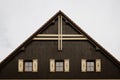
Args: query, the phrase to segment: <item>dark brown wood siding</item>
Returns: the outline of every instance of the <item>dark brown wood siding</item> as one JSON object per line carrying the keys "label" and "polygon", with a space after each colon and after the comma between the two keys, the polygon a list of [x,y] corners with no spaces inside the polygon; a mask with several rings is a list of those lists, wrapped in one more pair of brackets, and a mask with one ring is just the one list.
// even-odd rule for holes
{"label": "dark brown wood siding", "polygon": [[[0,78],[56,78],[74,78],[72,79],[81,78],[116,78],[120,78],[119,73],[120,75],[120,70],[107,58],[103,55],[102,55],[100,51],[96,51],[95,46],[90,43],[89,41],[63,41],[63,50],[59,52],[57,49],[57,41],[33,41],[27,46],[26,46],[24,51],[20,52],[20,54],[18,55],[12,60],[1,70],[0,74]],[[96,72],[84,72],[86,73],[81,72],[81,59],[101,59],[102,63],[102,71],[98,73]],[[31,72],[21,72],[23,73],[18,72],[18,59],[22,59],[26,60],[31,59],[38,59],[39,68],[37,73]],[[52,57],[52,59],[60,60],[69,59],[70,61],[70,72],[57,72],[51,73],[49,69],[50,65],[49,61]]]}
{"label": "dark brown wood siding", "polygon": [[[7,58],[9,59],[3,63],[4,65],[5,66],[0,69],[0,79],[4,78],[9,79],[107,79],[105,78],[113,79],[117,78],[120,79],[120,69],[111,59],[107,57],[108,53],[102,53],[106,51],[103,51],[101,47],[100,50],[96,50],[96,46],[95,43],[88,39],[89,40],[77,41],[79,40],[69,41],[63,41],[63,47],[62,51],[58,51],[58,41],[56,40],[52,41],[42,41],[28,40],[26,45],[25,43],[21,46],[23,47],[21,50],[21,47],[17,49],[14,53],[16,55],[12,55],[12,60],[11,58]],[[88,59],[90,60],[101,59],[101,72],[81,72],[81,59]],[[34,59],[38,59],[38,72],[18,72],[18,59],[30,60]],[[60,60],[69,59],[70,69],[70,71],[68,72],[50,72],[50,59]],[[39,33],[44,34],[57,34],[58,32],[58,24],[57,15],[56,15],[54,20],[50,20],[53,22],[49,23],[42,28],[41,27],[42,31],[38,32],[34,37]],[[81,31],[75,29],[76,25],[71,24],[69,18],[67,21],[65,16],[64,18],[63,16],[63,34],[83,34],[84,31],[80,32]],[[86,33],[85,36],[87,35]],[[60,13],[61,15],[61,12]]]}

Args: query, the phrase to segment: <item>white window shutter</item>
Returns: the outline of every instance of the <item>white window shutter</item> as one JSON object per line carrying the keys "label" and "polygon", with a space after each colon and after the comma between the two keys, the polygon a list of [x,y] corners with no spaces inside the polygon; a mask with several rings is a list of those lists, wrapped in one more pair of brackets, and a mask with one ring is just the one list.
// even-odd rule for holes
{"label": "white window shutter", "polygon": [[50,72],[55,72],[55,60],[54,59],[50,59]]}
{"label": "white window shutter", "polygon": [[37,59],[33,59],[33,72],[38,72],[38,60]]}
{"label": "white window shutter", "polygon": [[23,72],[23,59],[19,59],[18,62],[18,72]]}
{"label": "white window shutter", "polygon": [[64,70],[65,72],[69,72],[69,59],[65,59],[64,62]]}
{"label": "white window shutter", "polygon": [[81,62],[81,70],[82,72],[86,72],[86,59],[82,59]]}
{"label": "white window shutter", "polygon": [[96,72],[101,72],[101,59],[96,59]]}

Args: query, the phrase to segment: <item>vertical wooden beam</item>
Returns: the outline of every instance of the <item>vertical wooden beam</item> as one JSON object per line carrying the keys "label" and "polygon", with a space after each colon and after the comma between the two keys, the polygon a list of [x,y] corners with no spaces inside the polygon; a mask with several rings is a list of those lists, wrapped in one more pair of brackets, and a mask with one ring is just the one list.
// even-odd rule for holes
{"label": "vertical wooden beam", "polygon": [[62,16],[60,14],[58,17],[58,50],[62,50]]}
{"label": "vertical wooden beam", "polygon": [[62,50],[62,16],[59,18],[61,18],[60,21],[60,25],[61,23],[60,28],[60,50]]}
{"label": "vertical wooden beam", "polygon": [[58,16],[58,50],[60,50],[60,16]]}

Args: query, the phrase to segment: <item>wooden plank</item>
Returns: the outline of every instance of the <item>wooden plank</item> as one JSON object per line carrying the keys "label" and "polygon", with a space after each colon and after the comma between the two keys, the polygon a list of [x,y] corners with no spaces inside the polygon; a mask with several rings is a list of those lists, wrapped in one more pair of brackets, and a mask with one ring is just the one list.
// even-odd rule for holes
{"label": "wooden plank", "polygon": [[[71,37],[70,36],[83,37],[85,35],[77,34],[62,34],[63,37],[69,37],[67,36]],[[57,36],[58,38],[58,34],[38,34],[37,37],[46,36]]]}
{"label": "wooden plank", "polygon": [[[59,40],[61,38],[33,38],[33,40]],[[62,40],[89,40],[86,38],[62,38]]]}
{"label": "wooden plank", "polygon": [[61,28],[60,23],[60,16],[58,16],[58,40],[57,38],[58,42],[58,50],[60,50],[60,26]]}
{"label": "wooden plank", "polygon": [[60,50],[62,50],[62,16],[60,16]]}

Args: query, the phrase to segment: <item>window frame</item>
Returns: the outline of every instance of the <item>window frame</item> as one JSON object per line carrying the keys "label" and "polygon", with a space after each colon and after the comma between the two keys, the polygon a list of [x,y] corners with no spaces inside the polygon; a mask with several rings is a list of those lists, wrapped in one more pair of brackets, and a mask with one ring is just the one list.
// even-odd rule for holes
{"label": "window frame", "polygon": [[[96,70],[96,65],[95,60],[86,60],[86,72],[91,72],[95,72]],[[92,70],[89,71],[88,68],[88,67],[92,67],[93,66],[88,66],[87,63],[89,62],[93,62],[94,64],[93,68],[94,67],[93,69],[95,70],[91,71]]]}
{"label": "window frame", "polygon": [[[60,72],[64,72],[65,68],[64,70],[64,60],[55,60],[55,72]],[[56,66],[57,61],[58,62],[62,62],[63,64],[63,66]],[[57,71],[56,68],[57,67],[62,67],[63,71]]]}
{"label": "window frame", "polygon": [[[23,71],[26,72],[33,72],[33,61],[31,60],[24,60],[24,63],[23,68],[24,66]],[[32,70],[30,71],[28,71],[30,70],[26,71],[26,67],[25,63],[29,62],[27,63],[31,62],[32,63],[32,67],[31,65]]]}

